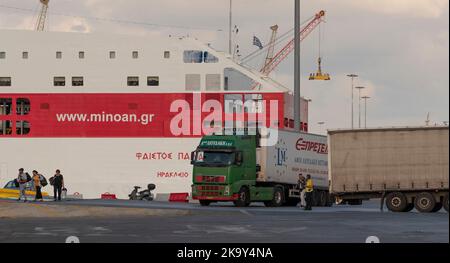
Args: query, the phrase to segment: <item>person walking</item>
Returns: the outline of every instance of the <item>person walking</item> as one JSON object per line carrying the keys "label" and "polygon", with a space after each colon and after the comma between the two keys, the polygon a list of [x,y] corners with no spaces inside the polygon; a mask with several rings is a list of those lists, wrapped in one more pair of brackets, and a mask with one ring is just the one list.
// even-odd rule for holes
{"label": "person walking", "polygon": [[20,168],[19,171],[18,178],[17,176],[17,181],[19,184],[19,196],[18,201],[22,201],[22,197],[24,198],[24,202],[27,202],[26,191],[26,185],[28,181],[27,174],[25,173],[23,168]]}
{"label": "person walking", "polygon": [[300,194],[300,198],[301,202],[300,203],[300,207],[304,208],[306,206],[305,195],[306,189],[305,191],[306,182],[306,178],[302,175],[304,174],[299,174],[298,186]]}
{"label": "person walking", "polygon": [[312,206],[313,196],[314,187],[313,182],[310,175],[307,175],[306,180],[306,188],[305,186],[306,194],[306,205],[305,210],[310,211],[312,210]]}
{"label": "person walking", "polygon": [[55,171],[57,172],[56,173],[53,178],[54,196],[54,201],[61,201],[61,196],[62,190],[64,187],[64,179],[59,169]]}
{"label": "person walking", "polygon": [[32,179],[34,184],[34,188],[36,193],[35,197],[35,201],[43,201],[42,190],[41,192],[42,187],[41,182],[41,175],[35,170],[34,169]]}

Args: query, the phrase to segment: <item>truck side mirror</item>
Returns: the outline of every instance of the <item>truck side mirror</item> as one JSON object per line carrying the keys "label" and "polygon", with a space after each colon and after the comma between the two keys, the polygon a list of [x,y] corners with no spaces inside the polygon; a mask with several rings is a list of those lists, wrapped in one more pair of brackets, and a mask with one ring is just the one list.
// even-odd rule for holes
{"label": "truck side mirror", "polygon": [[240,152],[236,152],[236,165],[240,166],[242,164],[243,160],[243,152],[239,151]]}
{"label": "truck side mirror", "polygon": [[191,165],[194,165],[195,163],[195,158],[196,152],[194,151],[195,152],[191,152]]}

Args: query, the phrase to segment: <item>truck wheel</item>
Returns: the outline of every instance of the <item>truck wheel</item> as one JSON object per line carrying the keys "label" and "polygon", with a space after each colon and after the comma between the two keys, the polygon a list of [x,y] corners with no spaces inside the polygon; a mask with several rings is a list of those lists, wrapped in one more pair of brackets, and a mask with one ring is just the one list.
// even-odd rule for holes
{"label": "truck wheel", "polygon": [[392,192],[394,193],[389,193],[386,197],[386,205],[390,211],[395,212],[404,212],[406,209],[408,205],[406,197],[403,193],[399,192]]}
{"label": "truck wheel", "polygon": [[438,212],[442,209],[443,205],[442,203],[436,203],[435,207],[434,208],[431,212],[433,213],[437,213]]}
{"label": "truck wheel", "polygon": [[205,207],[210,205],[211,203],[211,201],[205,200],[200,200],[199,203],[200,201],[200,205]]}
{"label": "truck wheel", "polygon": [[319,206],[322,207],[326,207],[328,203],[329,196],[327,192],[323,191],[321,191],[320,196],[320,201]]}
{"label": "truck wheel", "polygon": [[264,204],[268,207],[279,207],[283,205],[284,203],[284,195],[283,190],[279,187],[275,187],[274,190],[273,198],[272,200],[268,202],[264,202]]}
{"label": "truck wheel", "polygon": [[417,195],[415,199],[415,207],[419,212],[424,213],[428,213],[432,212],[436,205],[436,202],[432,194],[427,192],[422,192]]}
{"label": "truck wheel", "polygon": [[443,205],[444,209],[448,212],[449,212],[449,196],[447,193],[445,197],[444,196]]}
{"label": "truck wheel", "polygon": [[237,207],[245,207],[249,206],[251,201],[250,200],[250,193],[247,187],[242,187],[239,192],[238,195],[238,200],[234,201],[234,205]]}
{"label": "truck wheel", "polygon": [[320,206],[321,198],[321,191],[314,191],[313,194],[313,199],[312,206],[314,207],[316,207]]}
{"label": "truck wheel", "polygon": [[327,203],[326,207],[332,207],[335,202],[335,200],[333,196],[328,192],[327,191],[327,196],[328,200],[327,198]]}
{"label": "truck wheel", "polygon": [[403,212],[406,212],[404,213],[409,212],[410,212],[414,209],[414,205],[415,204],[412,203],[408,204]]}

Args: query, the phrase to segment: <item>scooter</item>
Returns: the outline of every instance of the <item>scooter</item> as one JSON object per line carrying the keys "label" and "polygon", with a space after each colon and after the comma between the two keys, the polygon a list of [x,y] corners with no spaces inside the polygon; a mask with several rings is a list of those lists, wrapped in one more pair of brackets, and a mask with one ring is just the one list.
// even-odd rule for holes
{"label": "scooter", "polygon": [[129,196],[130,200],[152,201],[154,200],[154,195],[151,191],[155,190],[156,188],[157,187],[153,184],[149,184],[146,190],[140,191],[141,187],[137,186],[134,187],[134,189]]}

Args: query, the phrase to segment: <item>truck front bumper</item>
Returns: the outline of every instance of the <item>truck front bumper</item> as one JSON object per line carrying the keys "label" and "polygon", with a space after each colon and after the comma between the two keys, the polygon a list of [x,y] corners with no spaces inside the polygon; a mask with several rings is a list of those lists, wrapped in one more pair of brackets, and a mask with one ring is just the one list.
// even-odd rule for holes
{"label": "truck front bumper", "polygon": [[193,198],[194,200],[198,200],[215,201],[234,201],[238,200],[239,196],[238,194],[234,194],[233,196],[195,196],[194,194]]}

